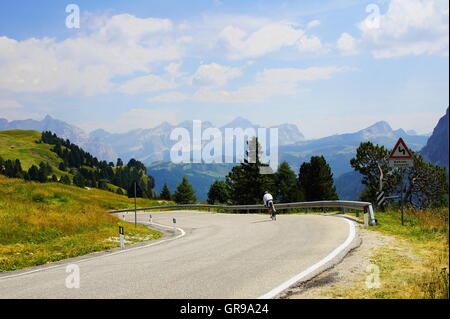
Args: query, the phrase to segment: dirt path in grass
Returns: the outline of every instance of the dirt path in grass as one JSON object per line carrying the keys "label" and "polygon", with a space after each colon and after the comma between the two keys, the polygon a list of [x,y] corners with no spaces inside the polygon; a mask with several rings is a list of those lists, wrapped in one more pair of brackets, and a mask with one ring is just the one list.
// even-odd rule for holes
{"label": "dirt path in grass", "polygon": [[388,247],[392,249],[397,249],[402,250],[402,248],[397,246],[395,242],[395,238],[390,236],[384,235],[378,232],[365,229],[359,225],[358,233],[361,239],[361,245],[353,250],[338,264],[334,267],[322,273],[309,281],[293,287],[286,291],[280,298],[285,299],[325,299],[332,298],[329,291],[336,288],[340,291],[344,291],[348,288],[352,287],[364,280],[368,274],[367,269],[370,263],[370,258],[373,254],[373,250],[380,247]]}

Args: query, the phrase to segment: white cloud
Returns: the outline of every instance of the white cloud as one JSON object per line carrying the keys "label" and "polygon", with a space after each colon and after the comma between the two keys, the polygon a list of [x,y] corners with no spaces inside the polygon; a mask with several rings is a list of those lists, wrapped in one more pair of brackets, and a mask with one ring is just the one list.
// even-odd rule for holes
{"label": "white cloud", "polygon": [[205,64],[200,66],[195,73],[192,78],[192,84],[196,86],[209,86],[214,87],[226,85],[229,80],[242,76],[242,72],[240,68],[224,66],[215,63]]}
{"label": "white cloud", "polygon": [[304,35],[299,41],[299,43],[298,47],[300,51],[305,52],[315,52],[317,53],[322,51],[323,50],[323,46],[321,40],[316,36],[308,36]]}
{"label": "white cloud", "polygon": [[97,28],[92,33],[87,33],[61,41],[49,38],[32,38],[21,41],[17,41],[4,36],[0,38],[0,68],[3,74],[9,74],[9,77],[0,77],[0,88],[11,92],[54,93],[72,95],[76,94],[91,95],[111,92],[115,87],[111,82],[112,77],[130,75],[136,72],[149,72],[155,63],[182,58],[182,45],[172,33],[166,34],[172,30],[171,20],[154,18],[142,19],[127,14],[115,15],[109,19],[100,19],[95,24]]}
{"label": "white cloud", "polygon": [[128,42],[132,44],[136,43],[136,41],[145,40],[145,37],[157,33],[171,31],[173,27],[172,23],[169,19],[151,18],[138,18],[129,14],[120,14],[114,16],[107,20],[105,24],[101,27],[95,35],[97,39],[107,42]]}
{"label": "white cloud", "polygon": [[449,13],[448,0],[392,0],[389,4],[387,12],[379,16],[378,26],[365,20],[358,25],[362,33],[362,39],[375,58],[386,58],[397,57],[406,55],[435,54],[448,56]]}
{"label": "white cloud", "polygon": [[327,80],[331,78],[333,74],[347,70],[349,68],[341,67],[333,67],[313,67],[305,69],[286,68],[280,69],[267,69],[257,74],[254,84],[242,87],[236,90],[219,90],[201,89],[194,93],[194,98],[201,101],[222,102],[263,102],[275,95],[294,95],[299,94],[306,90],[299,87],[300,82],[320,80]]}
{"label": "white cloud", "polygon": [[128,81],[119,87],[119,91],[123,93],[132,94],[137,94],[141,93],[158,91],[170,89],[177,87],[177,85],[175,82],[164,79],[162,77],[154,75],[148,75],[146,76],[139,77]]}
{"label": "white cloud", "polygon": [[343,55],[354,55],[358,53],[357,46],[357,40],[349,34],[344,32],[341,35],[337,42],[337,47]]}
{"label": "white cloud", "polygon": [[16,108],[20,108],[24,106],[15,100],[11,99],[0,99],[0,109],[4,109],[8,108],[9,109]]}
{"label": "white cloud", "polygon": [[182,93],[178,92],[167,92],[151,98],[147,101],[154,102],[177,102],[187,100],[189,97],[186,95]]}
{"label": "white cloud", "polygon": [[240,28],[232,26],[227,26],[221,33],[219,37],[228,51],[228,56],[233,59],[242,59],[252,57],[258,57],[279,50],[283,47],[287,46],[291,46],[297,43],[300,38],[304,35],[304,31],[300,29],[296,29],[291,25],[283,23],[271,23],[273,24],[266,25],[256,31],[249,34]]}
{"label": "white cloud", "polygon": [[4,108],[0,107],[0,118],[5,118],[9,120],[9,121],[18,120],[31,119],[40,120],[46,115],[43,113],[31,112],[22,107],[23,108]]}
{"label": "white cloud", "polygon": [[310,21],[307,25],[307,29],[309,29],[319,26],[321,24],[320,20],[314,20]]}
{"label": "white cloud", "polygon": [[109,132],[120,133],[128,132],[131,128],[152,128],[166,121],[172,124],[179,120],[178,115],[175,111],[164,109],[131,109],[130,111],[123,113],[118,116],[116,121],[89,123],[78,126],[88,131],[101,127]]}
{"label": "white cloud", "polygon": [[165,67],[165,71],[173,78],[175,78],[181,75],[180,70],[179,70],[182,64],[181,62],[176,63],[174,62],[171,63]]}

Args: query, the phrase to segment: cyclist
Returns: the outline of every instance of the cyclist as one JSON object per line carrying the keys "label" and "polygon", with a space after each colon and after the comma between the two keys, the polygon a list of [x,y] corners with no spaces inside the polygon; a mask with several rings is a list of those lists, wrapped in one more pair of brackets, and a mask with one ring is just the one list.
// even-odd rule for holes
{"label": "cyclist", "polygon": [[273,202],[273,198],[271,194],[267,191],[265,191],[265,193],[263,197],[264,205],[264,206],[268,208],[268,212],[271,213],[271,219],[273,220],[277,219],[276,218],[275,214],[276,212]]}

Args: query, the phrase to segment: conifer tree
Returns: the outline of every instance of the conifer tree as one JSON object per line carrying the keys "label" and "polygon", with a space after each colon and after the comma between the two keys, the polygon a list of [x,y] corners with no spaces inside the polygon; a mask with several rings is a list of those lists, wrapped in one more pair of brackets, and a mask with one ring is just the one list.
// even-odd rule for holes
{"label": "conifer tree", "polygon": [[261,162],[260,157],[262,150],[257,138],[253,136],[247,143],[247,148],[244,160],[239,166],[234,166],[230,172],[226,177],[226,183],[228,187],[230,199],[233,204],[260,204],[262,200],[265,191],[274,192],[274,179],[273,174],[261,174],[265,168],[270,170],[269,165]]}
{"label": "conifer tree", "polygon": [[169,189],[167,185],[167,183],[164,183],[163,187],[160,194],[160,199],[167,200],[171,200],[171,194]]}
{"label": "conifer tree", "polygon": [[329,166],[323,156],[312,156],[310,162],[305,162],[301,165],[299,175],[299,183],[306,201],[335,200],[339,199],[338,198],[334,184],[333,175]]}
{"label": "conifer tree", "polygon": [[304,200],[304,196],[302,192],[296,175],[287,162],[282,162],[279,166],[277,171],[275,174],[275,180],[276,192],[274,196],[277,201],[281,203],[286,203],[302,201]]}
{"label": "conifer tree", "polygon": [[185,176],[184,176],[181,183],[178,185],[176,190],[173,196],[174,201],[179,204],[190,204],[195,203],[196,199],[195,192],[192,186],[189,182],[187,177]]}

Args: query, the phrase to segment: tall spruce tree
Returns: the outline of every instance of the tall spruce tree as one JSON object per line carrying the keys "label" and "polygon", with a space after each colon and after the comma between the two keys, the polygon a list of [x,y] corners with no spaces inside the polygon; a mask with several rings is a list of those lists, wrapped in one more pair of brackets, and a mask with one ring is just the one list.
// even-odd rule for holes
{"label": "tall spruce tree", "polygon": [[260,157],[262,150],[257,138],[253,136],[247,143],[247,148],[244,160],[239,166],[234,166],[230,172],[226,177],[226,183],[228,187],[231,202],[235,204],[260,204],[262,200],[265,191],[274,192],[274,181],[273,174],[260,174],[266,169],[270,169],[269,165],[261,162]]}
{"label": "tall spruce tree", "polygon": [[334,184],[333,175],[331,169],[323,156],[312,156],[310,162],[305,162],[301,165],[299,173],[299,183],[306,201],[333,200],[337,200],[338,198]]}
{"label": "tall spruce tree", "polygon": [[217,180],[211,185],[209,190],[208,193],[208,198],[207,200],[208,204],[214,205],[214,204],[218,203],[225,204],[228,202],[229,198],[229,190],[227,185],[225,181],[221,180]]}
{"label": "tall spruce tree", "polygon": [[191,204],[196,202],[196,199],[195,192],[192,186],[189,182],[187,177],[185,176],[184,176],[181,183],[178,185],[176,190],[173,195],[173,199],[176,203],[181,204]]}
{"label": "tall spruce tree", "polygon": [[276,189],[275,198],[278,202],[283,203],[296,202],[304,200],[304,195],[299,184],[297,177],[295,173],[291,168],[287,162],[282,162],[279,166],[277,171],[275,174],[275,183]]}
{"label": "tall spruce tree", "polygon": [[167,183],[164,183],[163,187],[160,194],[160,199],[167,200],[171,200],[172,195],[171,194],[169,189]]}

